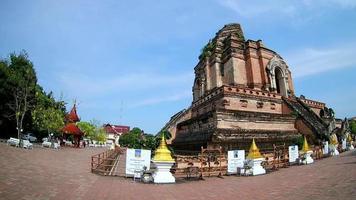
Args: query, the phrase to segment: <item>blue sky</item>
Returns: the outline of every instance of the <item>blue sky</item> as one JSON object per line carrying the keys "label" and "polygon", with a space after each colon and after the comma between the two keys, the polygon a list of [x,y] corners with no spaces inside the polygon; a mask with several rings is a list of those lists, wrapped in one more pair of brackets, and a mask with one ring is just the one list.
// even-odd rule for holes
{"label": "blue sky", "polygon": [[239,0],[163,1],[71,0],[0,0],[0,58],[5,58],[12,52],[19,52],[23,49],[27,51],[35,66],[40,84],[48,91],[53,91],[58,99],[61,95],[70,108],[75,98],[78,103],[78,112],[83,120],[97,119],[102,123],[121,124],[140,127],[149,133],[155,133],[160,130],[173,114],[190,105],[192,97],[191,91],[194,75],[193,69],[197,62],[200,50],[206,43],[224,24],[236,22],[241,24],[246,38],[256,40],[261,39],[267,47],[279,53],[287,62],[292,72],[297,95],[303,94],[308,98],[325,102],[336,111],[337,118],[356,116],[356,0],[279,0],[259,1],[255,0],[245,1]]}

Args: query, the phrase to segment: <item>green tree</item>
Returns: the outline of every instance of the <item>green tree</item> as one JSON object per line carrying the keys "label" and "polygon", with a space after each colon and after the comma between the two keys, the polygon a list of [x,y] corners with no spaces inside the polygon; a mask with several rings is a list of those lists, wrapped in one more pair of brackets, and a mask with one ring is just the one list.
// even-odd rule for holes
{"label": "green tree", "polygon": [[10,102],[7,103],[10,112],[7,116],[10,118],[15,120],[17,131],[18,138],[21,138],[24,122],[25,117],[35,104],[35,90],[37,83],[37,79],[35,71],[32,62],[28,59],[28,55],[24,52],[23,52],[18,55],[14,54],[10,54],[10,61],[1,61],[2,69],[6,71],[7,80],[5,80],[7,89],[6,93],[10,95]]}
{"label": "green tree", "polygon": [[148,134],[144,134],[142,130],[138,128],[133,128],[131,131],[121,136],[120,137],[119,142],[121,146],[130,148],[139,149],[148,149],[154,151],[158,146],[161,140],[162,133],[163,135],[164,133],[166,139],[167,139],[171,138],[171,134],[167,131],[164,130],[159,133],[156,135]]}
{"label": "green tree", "polygon": [[11,129],[15,129],[15,124],[13,120],[12,122],[12,118],[9,118],[9,113],[10,115],[11,111],[8,106],[8,103],[12,101],[11,96],[11,91],[9,87],[9,83],[8,79],[9,73],[8,64],[6,60],[0,60],[0,129],[1,129],[0,133],[0,137],[6,138],[11,135]]}
{"label": "green tree", "polygon": [[90,139],[94,139],[96,136],[96,129],[95,125],[89,122],[81,121],[82,122],[77,122],[77,125],[80,129],[85,135],[86,137]]}
{"label": "green tree", "polygon": [[95,140],[96,140],[103,143],[106,142],[107,138],[107,135],[104,129],[105,128],[100,127],[102,128],[98,128],[96,129]]}
{"label": "green tree", "polygon": [[353,120],[349,123],[351,134],[356,135],[356,121],[354,120]]}
{"label": "green tree", "polygon": [[150,134],[145,134],[144,137],[143,143],[143,147],[144,149],[148,149],[152,151],[154,151],[157,147],[159,143],[157,143],[157,140],[155,136]]}
{"label": "green tree", "polygon": [[56,101],[52,95],[52,93],[46,94],[40,86],[36,86],[36,104],[34,108],[31,113],[32,113],[32,117],[34,128],[39,132],[53,133],[57,135],[59,134],[59,130],[64,126],[65,108],[65,103],[62,101]]}
{"label": "green tree", "polygon": [[34,123],[37,128],[37,130],[42,131],[46,131],[48,134],[51,133],[58,135],[59,131],[64,125],[64,115],[62,111],[51,107],[49,108],[37,108],[33,110],[32,115]]}
{"label": "green tree", "polygon": [[119,143],[121,146],[131,148],[137,149],[141,149],[143,146],[143,136],[142,132],[144,132],[140,129],[135,127],[129,132],[121,136],[120,135]]}

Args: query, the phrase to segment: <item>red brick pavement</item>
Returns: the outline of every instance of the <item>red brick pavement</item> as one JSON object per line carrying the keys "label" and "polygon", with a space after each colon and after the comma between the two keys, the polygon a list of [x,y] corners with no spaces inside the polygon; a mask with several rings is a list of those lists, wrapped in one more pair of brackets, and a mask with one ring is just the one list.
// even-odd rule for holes
{"label": "red brick pavement", "polygon": [[96,148],[78,149],[66,148],[59,150],[36,148],[32,150],[25,150],[8,146],[0,143],[0,199],[100,199],[138,199],[143,200],[162,199],[166,200],[173,199],[193,200],[198,199],[334,199],[355,199],[356,193],[356,150],[344,153],[339,156],[323,159],[311,165],[303,166],[296,166],[280,170],[266,175],[253,177],[238,177],[232,176],[220,178],[207,178],[202,181],[190,181],[178,180],[177,184],[161,185],[137,183],[129,179],[114,177],[103,177],[90,173],[90,156],[105,150]]}

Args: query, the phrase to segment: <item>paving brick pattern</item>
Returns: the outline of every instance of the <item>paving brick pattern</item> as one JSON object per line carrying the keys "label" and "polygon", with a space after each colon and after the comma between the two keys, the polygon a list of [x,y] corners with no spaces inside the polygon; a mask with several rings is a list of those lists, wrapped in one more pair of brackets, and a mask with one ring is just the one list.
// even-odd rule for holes
{"label": "paving brick pattern", "polygon": [[289,167],[263,176],[247,177],[226,176],[222,178],[207,178],[202,181],[187,181],[183,179],[178,179],[177,184],[161,185],[137,183],[130,179],[115,177],[104,177],[90,173],[90,156],[105,150],[98,148],[77,149],[67,148],[59,150],[36,148],[32,150],[26,150],[7,146],[6,144],[0,143],[0,199],[84,199],[117,199],[134,199],[147,200],[158,199],[171,200],[180,199],[187,200],[210,199],[321,199],[356,199],[356,150],[344,153],[339,156],[323,159],[311,165]]}

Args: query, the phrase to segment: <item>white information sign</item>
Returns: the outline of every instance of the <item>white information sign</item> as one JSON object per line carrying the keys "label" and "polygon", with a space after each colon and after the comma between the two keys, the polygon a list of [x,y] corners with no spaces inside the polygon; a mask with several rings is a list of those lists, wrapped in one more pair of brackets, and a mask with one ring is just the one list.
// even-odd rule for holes
{"label": "white information sign", "polygon": [[328,141],[326,141],[324,142],[323,143],[324,146],[323,151],[324,156],[325,154],[329,154],[329,146]]}
{"label": "white information sign", "polygon": [[245,150],[231,150],[233,151],[228,151],[228,174],[232,174],[237,173],[237,167],[243,168],[244,166],[245,154]]}
{"label": "white information sign", "polygon": [[133,176],[135,175],[135,171],[140,171],[144,169],[145,166],[148,171],[150,169],[151,153],[151,151],[149,150],[137,149],[127,149],[126,154],[126,176]]}
{"label": "white information sign", "polygon": [[346,139],[342,139],[342,149],[345,150],[346,148]]}
{"label": "white information sign", "polygon": [[296,162],[298,157],[299,157],[298,145],[292,145],[294,146],[289,146],[289,162],[292,163]]}

